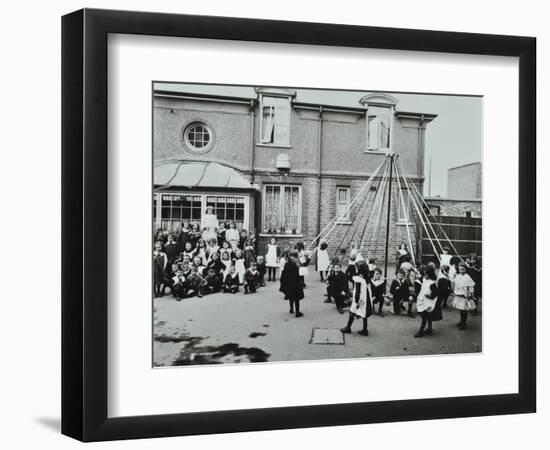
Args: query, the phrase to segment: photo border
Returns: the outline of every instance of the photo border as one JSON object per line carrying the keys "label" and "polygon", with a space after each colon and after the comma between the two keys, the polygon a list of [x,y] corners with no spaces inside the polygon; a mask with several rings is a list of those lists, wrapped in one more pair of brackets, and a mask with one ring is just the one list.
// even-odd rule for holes
{"label": "photo border", "polygon": [[[343,425],[536,412],[536,38],[528,37],[357,26],[238,18],[84,9],[62,17],[62,433],[83,441],[92,441]],[[317,45],[519,57],[519,67],[519,249],[521,289],[518,293],[519,361],[518,392],[509,394],[285,407],[109,418],[107,414],[108,395],[107,278],[109,265],[107,255],[107,153],[107,38],[110,33]]]}

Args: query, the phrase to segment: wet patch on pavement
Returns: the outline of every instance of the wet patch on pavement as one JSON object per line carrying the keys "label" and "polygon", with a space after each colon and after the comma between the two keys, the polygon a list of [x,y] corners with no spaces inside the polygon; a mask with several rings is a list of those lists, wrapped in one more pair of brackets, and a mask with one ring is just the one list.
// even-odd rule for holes
{"label": "wet patch on pavement", "polygon": [[238,344],[234,343],[228,343],[218,346],[209,345],[205,346],[198,346],[205,338],[199,337],[179,336],[175,337],[167,336],[159,336],[154,339],[159,342],[168,342],[172,343],[177,342],[184,342],[187,344],[182,348],[178,357],[170,364],[174,366],[236,363],[243,362],[242,357],[245,357],[250,363],[263,362],[267,362],[271,355],[260,348],[254,347],[242,347]]}
{"label": "wet patch on pavement", "polygon": [[250,339],[251,338],[255,338],[268,335],[266,334],[268,333],[258,332],[253,332],[249,334]]}

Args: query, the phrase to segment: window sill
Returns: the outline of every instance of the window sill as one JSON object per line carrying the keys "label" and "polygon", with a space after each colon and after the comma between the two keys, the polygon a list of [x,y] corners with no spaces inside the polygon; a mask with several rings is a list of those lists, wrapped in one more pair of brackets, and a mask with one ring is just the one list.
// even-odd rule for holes
{"label": "window sill", "polygon": [[296,238],[303,238],[303,235],[301,234],[274,234],[264,233],[260,233],[259,236],[262,237],[266,237],[285,238],[289,238],[287,237]]}
{"label": "window sill", "polygon": [[292,147],[291,145],[287,144],[279,144],[261,143],[256,143],[256,146],[261,147],[283,148],[287,149],[291,149]]}
{"label": "window sill", "polygon": [[365,148],[364,153],[370,154],[385,155],[386,155],[392,152],[391,151],[390,149],[385,150],[371,149],[366,149]]}

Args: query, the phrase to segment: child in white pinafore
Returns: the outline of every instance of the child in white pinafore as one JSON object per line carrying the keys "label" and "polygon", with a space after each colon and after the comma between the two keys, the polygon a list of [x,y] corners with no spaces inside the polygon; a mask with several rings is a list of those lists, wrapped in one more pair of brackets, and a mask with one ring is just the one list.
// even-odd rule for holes
{"label": "child in white pinafore", "polygon": [[235,252],[235,258],[234,262],[235,268],[239,278],[239,284],[242,285],[244,281],[244,275],[246,271],[244,258],[243,253],[241,249],[237,248]]}
{"label": "child in white pinafore", "polygon": [[267,270],[268,277],[268,281],[276,281],[276,271],[280,266],[280,262],[278,259],[278,249],[275,238],[271,238],[269,245],[268,243],[267,253],[265,258]]}
{"label": "child in white pinafore", "polygon": [[328,252],[328,244],[326,240],[322,240],[319,245],[320,246],[316,249],[317,265],[317,270],[320,274],[320,279],[322,283],[324,281],[324,277],[327,273],[330,263],[330,258]]}
{"label": "child in white pinafore", "polygon": [[460,321],[457,325],[461,331],[467,328],[466,324],[469,311],[474,310],[476,306],[473,297],[475,283],[467,273],[467,268],[465,262],[458,263],[458,272],[453,280],[454,290],[453,288],[454,298],[451,305],[460,312]]}

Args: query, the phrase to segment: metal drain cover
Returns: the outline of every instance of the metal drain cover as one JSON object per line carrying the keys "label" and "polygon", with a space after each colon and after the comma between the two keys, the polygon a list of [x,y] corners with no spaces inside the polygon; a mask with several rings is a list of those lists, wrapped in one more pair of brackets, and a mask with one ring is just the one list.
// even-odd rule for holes
{"label": "metal drain cover", "polygon": [[344,335],[339,329],[319,328],[316,327],[312,329],[310,344],[333,345],[345,345],[345,340]]}

